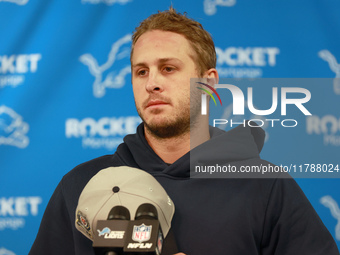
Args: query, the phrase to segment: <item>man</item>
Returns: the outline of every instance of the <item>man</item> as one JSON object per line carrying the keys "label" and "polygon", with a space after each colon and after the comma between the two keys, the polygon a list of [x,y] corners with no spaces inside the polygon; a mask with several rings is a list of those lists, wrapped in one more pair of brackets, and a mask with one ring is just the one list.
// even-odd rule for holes
{"label": "man", "polygon": [[[199,23],[190,19],[170,8],[170,10],[153,15],[140,24],[133,36],[133,46],[131,54],[132,81],[136,107],[143,122],[137,129],[136,134],[126,136],[114,155],[103,156],[80,165],[64,176],[55,191],[47,207],[35,242],[32,247],[30,254],[93,254],[92,243],[75,228],[75,212],[80,194],[87,183],[98,171],[107,167],[124,165],[139,168],[152,174],[162,185],[174,202],[176,210],[172,225],[179,250],[189,255],[250,254],[274,255],[293,254],[339,254],[336,244],[297,184],[291,179],[210,179],[190,178],[190,151],[202,161],[206,159],[216,159],[235,166],[248,165],[259,165],[265,162],[259,158],[264,136],[259,128],[239,127],[227,132],[209,127],[207,117],[200,115],[199,93],[194,92],[190,95],[190,78],[196,77],[218,79],[216,68],[216,56],[212,39]],[[190,100],[195,103],[190,106]]]}

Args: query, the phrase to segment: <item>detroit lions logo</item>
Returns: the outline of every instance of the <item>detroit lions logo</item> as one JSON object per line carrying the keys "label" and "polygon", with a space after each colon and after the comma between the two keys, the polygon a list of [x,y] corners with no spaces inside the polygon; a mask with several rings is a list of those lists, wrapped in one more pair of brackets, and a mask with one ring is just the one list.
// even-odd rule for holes
{"label": "detroit lions logo", "polygon": [[336,239],[340,241],[340,210],[338,205],[336,201],[330,196],[325,196],[320,199],[321,204],[330,209],[331,215],[338,221],[335,228],[335,235]]}
{"label": "detroit lions logo", "polygon": [[98,236],[101,236],[106,234],[110,234],[111,232],[111,230],[107,227],[104,228],[104,229],[100,231],[101,230],[97,230],[98,232]]}
{"label": "detroit lions logo", "polygon": [[338,95],[340,95],[340,65],[337,61],[335,57],[327,50],[320,50],[318,54],[319,57],[327,62],[328,62],[330,69],[335,73],[335,77],[333,82],[334,92]]}
{"label": "detroit lions logo", "polygon": [[233,6],[236,4],[236,0],[204,0],[204,10],[207,15],[214,15],[217,11],[217,10],[216,6],[220,6],[229,7]]}
{"label": "detroit lions logo", "polygon": [[19,5],[23,5],[27,4],[29,0],[0,0],[0,2],[4,1],[2,2],[7,2],[14,3]]}
{"label": "detroit lions logo", "polygon": [[23,148],[27,147],[29,143],[29,139],[26,135],[29,129],[29,125],[23,121],[22,117],[13,110],[3,105],[0,108],[0,145],[8,145],[15,146],[19,148]]}
{"label": "detroit lions logo", "polygon": [[0,247],[0,255],[17,255],[15,253],[6,249],[2,247],[1,249]]}
{"label": "detroit lions logo", "polygon": [[[95,78],[93,85],[93,92],[94,96],[99,98],[105,96],[107,88],[113,88],[118,89],[124,86],[126,82],[126,76],[131,73],[131,69],[130,64],[124,66],[122,64],[116,64],[114,70],[107,73],[109,74],[104,73],[112,67],[119,60],[124,59],[129,57],[131,48],[130,44],[131,42],[131,36],[132,35],[128,34],[117,41],[113,44],[108,56],[107,61],[103,65],[99,66],[97,60],[90,54],[85,54],[79,57],[79,61],[88,66],[90,72]],[[117,71],[118,66],[123,66],[121,69]]]}

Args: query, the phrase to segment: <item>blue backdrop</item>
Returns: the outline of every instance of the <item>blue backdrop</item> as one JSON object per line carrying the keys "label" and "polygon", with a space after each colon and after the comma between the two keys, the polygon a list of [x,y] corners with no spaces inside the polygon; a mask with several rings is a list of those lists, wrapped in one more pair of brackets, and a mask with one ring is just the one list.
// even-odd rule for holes
{"label": "blue backdrop", "polygon": [[[34,240],[45,208],[51,195],[62,176],[78,164],[104,154],[112,154],[125,135],[133,132],[140,121],[135,109],[131,85],[129,54],[131,43],[130,35],[139,22],[158,10],[167,9],[171,3],[180,11],[199,21],[212,35],[216,45],[218,68],[221,77],[238,78],[329,78],[330,82],[321,87],[310,87],[312,99],[309,109],[313,115],[309,118],[299,114],[299,127],[284,132],[278,127],[272,135],[271,130],[265,129],[269,136],[261,157],[276,163],[313,163],[340,164],[340,83],[336,78],[340,78],[340,0],[276,0],[200,0],[196,1],[118,0],[60,0],[56,1],[30,0],[0,0],[0,216],[0,255],[27,254]],[[299,178],[297,180],[340,247],[339,178]]]}

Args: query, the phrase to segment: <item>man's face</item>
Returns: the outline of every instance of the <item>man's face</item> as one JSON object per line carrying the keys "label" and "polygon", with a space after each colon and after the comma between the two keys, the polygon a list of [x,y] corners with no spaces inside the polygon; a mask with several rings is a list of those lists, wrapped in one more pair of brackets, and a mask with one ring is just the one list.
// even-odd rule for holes
{"label": "man's face", "polygon": [[[132,80],[134,95],[137,111],[144,122],[147,129],[155,135],[162,138],[174,137],[190,130],[190,78],[198,77],[195,63],[192,58],[194,53],[187,39],[182,35],[176,33],[157,30],[153,30],[145,33],[138,39],[134,47],[132,59]],[[200,112],[199,108],[194,110],[196,115]]]}

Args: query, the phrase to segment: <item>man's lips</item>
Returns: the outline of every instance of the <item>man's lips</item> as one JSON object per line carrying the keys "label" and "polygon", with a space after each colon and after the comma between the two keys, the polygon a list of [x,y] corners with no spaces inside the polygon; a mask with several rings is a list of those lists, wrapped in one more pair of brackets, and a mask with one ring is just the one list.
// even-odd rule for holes
{"label": "man's lips", "polygon": [[165,105],[166,105],[170,104],[161,100],[150,100],[146,105],[146,107],[144,108],[155,107]]}

